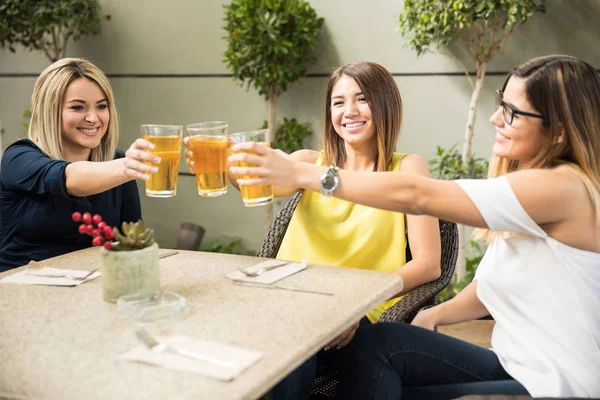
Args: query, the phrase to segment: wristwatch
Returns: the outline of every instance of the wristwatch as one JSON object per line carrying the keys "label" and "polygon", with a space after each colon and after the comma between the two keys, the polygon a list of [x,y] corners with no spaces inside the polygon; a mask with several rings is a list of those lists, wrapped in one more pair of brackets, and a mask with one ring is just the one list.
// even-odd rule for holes
{"label": "wristwatch", "polygon": [[337,188],[339,184],[339,180],[338,175],[339,168],[335,166],[329,166],[325,173],[321,175],[320,180],[321,193],[325,196],[329,197],[333,195],[334,192]]}

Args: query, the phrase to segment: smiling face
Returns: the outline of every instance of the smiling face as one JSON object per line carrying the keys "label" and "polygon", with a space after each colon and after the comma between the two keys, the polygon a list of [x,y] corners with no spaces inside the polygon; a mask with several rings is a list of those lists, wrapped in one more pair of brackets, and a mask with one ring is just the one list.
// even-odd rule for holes
{"label": "smiling face", "polygon": [[[489,120],[496,128],[496,138],[493,148],[493,152],[496,156],[522,162],[521,164],[526,165],[535,158],[546,143],[546,135],[542,120],[537,118],[515,114],[511,126],[506,122],[503,115],[502,107],[499,107]],[[534,109],[527,99],[525,88],[526,79],[513,76],[509,80],[503,92],[503,101],[511,106],[516,110],[535,114],[539,114],[539,111]]]}
{"label": "smiling face", "polygon": [[357,82],[349,76],[342,75],[333,87],[330,103],[331,121],[334,129],[341,138],[348,144],[352,146],[376,146],[376,129],[373,121],[370,107]]}
{"label": "smiling face", "polygon": [[70,83],[66,91],[62,107],[62,122],[61,137],[64,156],[66,161],[81,161],[88,160],[91,150],[99,146],[107,131],[110,118],[107,99],[103,91],[97,83],[86,78],[77,78]]}

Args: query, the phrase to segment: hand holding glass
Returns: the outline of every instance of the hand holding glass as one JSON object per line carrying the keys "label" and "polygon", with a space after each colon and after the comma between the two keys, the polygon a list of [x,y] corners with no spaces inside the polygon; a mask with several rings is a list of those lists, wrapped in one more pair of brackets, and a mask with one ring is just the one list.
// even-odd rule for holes
{"label": "hand holding glass", "polygon": [[[240,185],[240,190],[244,204],[248,207],[258,206],[267,204],[273,202],[273,189],[272,185],[248,186]],[[268,142],[268,130],[266,129],[237,133],[230,135],[229,139],[232,146],[239,143],[250,142],[254,142],[262,144],[266,146],[271,146]],[[243,167],[255,167],[251,164],[242,162],[243,163],[237,163],[236,166]],[[240,178],[244,179],[253,179],[257,177],[243,175]]]}
{"label": "hand holding glass", "polygon": [[160,157],[161,161],[158,165],[148,162],[145,164],[159,167],[155,174],[150,174],[150,178],[146,183],[146,195],[150,197],[166,198],[175,197],[178,177],[183,127],[176,125],[141,125],[141,134],[142,138],[154,144],[155,148],[148,153]]}

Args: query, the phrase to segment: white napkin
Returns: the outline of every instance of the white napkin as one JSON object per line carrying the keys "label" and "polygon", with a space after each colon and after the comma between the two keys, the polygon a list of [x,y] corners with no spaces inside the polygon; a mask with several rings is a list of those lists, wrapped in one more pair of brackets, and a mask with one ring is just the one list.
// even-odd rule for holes
{"label": "white napkin", "polygon": [[261,352],[246,349],[242,348],[183,336],[159,335],[156,340],[169,346],[191,351],[233,364],[234,366],[228,367],[206,361],[202,361],[167,352],[155,353],[145,346],[141,345],[121,356],[122,360],[146,363],[169,369],[190,372],[224,381],[230,381],[263,357]]}
{"label": "white napkin", "polygon": [[84,280],[74,280],[64,277],[55,277],[35,276],[38,275],[70,275],[76,277],[82,277],[88,274],[91,271],[64,269],[60,269],[49,267],[44,267],[40,268],[27,268],[17,273],[11,275],[0,280],[0,282],[5,283],[27,284],[38,285],[65,286],[77,286],[83,283],[94,279],[102,275],[101,272],[97,271]]}
{"label": "white napkin", "polygon": [[[248,276],[239,271],[235,271],[225,274],[227,278],[237,281],[254,282],[256,283],[271,284],[305,269],[308,265],[303,261],[301,262],[290,262],[286,265],[265,272],[259,276],[255,277]],[[250,272],[254,272],[266,267],[286,262],[283,260],[271,259],[262,263],[242,268]]]}

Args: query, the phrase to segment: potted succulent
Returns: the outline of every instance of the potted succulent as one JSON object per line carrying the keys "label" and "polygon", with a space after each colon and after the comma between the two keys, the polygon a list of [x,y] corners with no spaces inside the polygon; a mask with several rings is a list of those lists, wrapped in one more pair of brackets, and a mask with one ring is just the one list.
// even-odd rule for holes
{"label": "potted succulent", "polygon": [[134,222],[124,222],[120,230],[116,227],[111,227],[105,223],[100,215],[82,214],[77,212],[72,215],[73,221],[81,223],[78,229],[80,233],[89,235],[93,237],[92,244],[96,246],[101,246],[101,262],[103,277],[103,296],[105,301],[114,302],[121,296],[138,292],[150,292],[158,290],[160,286],[160,280],[158,246],[154,241],[153,229],[145,228],[142,221]]}

